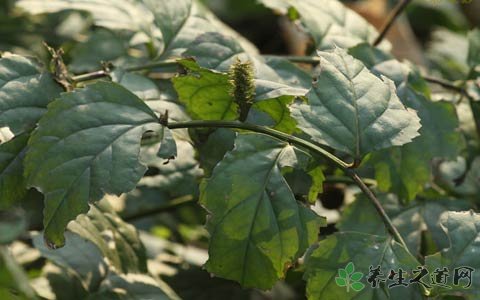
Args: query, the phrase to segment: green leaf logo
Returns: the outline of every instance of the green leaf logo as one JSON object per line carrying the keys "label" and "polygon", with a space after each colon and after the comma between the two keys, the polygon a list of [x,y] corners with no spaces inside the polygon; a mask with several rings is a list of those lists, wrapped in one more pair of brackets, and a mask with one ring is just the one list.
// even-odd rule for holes
{"label": "green leaf logo", "polygon": [[365,285],[360,281],[364,274],[360,272],[355,272],[355,268],[353,262],[349,262],[344,269],[340,268],[338,271],[338,275],[335,279],[336,284],[341,287],[346,287],[348,293],[351,289],[358,292],[364,289]]}

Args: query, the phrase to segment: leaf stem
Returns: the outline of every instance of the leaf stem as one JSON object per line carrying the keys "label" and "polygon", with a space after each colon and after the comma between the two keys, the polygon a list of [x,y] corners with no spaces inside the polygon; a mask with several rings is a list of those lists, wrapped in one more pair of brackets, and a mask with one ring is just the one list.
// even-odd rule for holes
{"label": "leaf stem", "polygon": [[395,240],[402,245],[408,250],[405,242],[398,231],[395,227],[383,208],[381,204],[374,194],[369,188],[355,172],[351,167],[351,165],[346,163],[324,149],[303,139],[266,127],[245,123],[241,123],[234,121],[215,121],[200,120],[196,121],[192,121],[163,124],[170,129],[189,128],[230,128],[241,129],[265,134],[293,144],[312,151],[326,158],[334,163],[344,171],[359,187],[372,203],[381,217],[385,225]]}
{"label": "leaf stem", "polygon": [[401,0],[394,8],[391,12],[386,21],[383,25],[381,30],[379,34],[372,44],[374,46],[376,46],[380,44],[385,37],[388,32],[397,18],[401,14],[411,1],[412,0]]}
{"label": "leaf stem", "polygon": [[[155,68],[159,68],[174,67],[179,65],[175,60],[168,60],[156,62],[135,66],[128,67],[123,70],[128,72],[132,72],[151,69]],[[76,83],[97,79],[110,76],[110,71],[104,69],[74,76],[71,79]]]}

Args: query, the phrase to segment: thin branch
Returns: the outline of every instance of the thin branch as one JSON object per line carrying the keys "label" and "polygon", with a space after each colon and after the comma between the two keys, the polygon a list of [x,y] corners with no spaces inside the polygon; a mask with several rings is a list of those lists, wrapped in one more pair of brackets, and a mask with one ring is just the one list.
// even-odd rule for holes
{"label": "thin branch", "polygon": [[186,195],[171,200],[165,205],[160,206],[150,210],[141,211],[137,213],[130,215],[123,216],[122,219],[128,222],[130,222],[147,217],[154,216],[160,213],[170,211],[177,208],[182,205],[194,202],[196,199],[191,195]]}
{"label": "thin branch", "polygon": [[397,18],[403,11],[411,1],[412,0],[401,0],[395,7],[390,14],[382,27],[378,36],[375,40],[372,45],[375,46],[379,45],[381,42],[385,37],[388,32]]}
{"label": "thin branch", "polygon": [[[128,72],[132,72],[151,69],[158,68],[163,68],[179,66],[177,62],[173,60],[169,60],[165,61],[155,62],[151,63],[142,65],[128,67],[123,70]],[[72,77],[72,80],[77,83],[101,78],[110,76],[110,72],[107,70],[101,69],[103,70],[99,70],[75,76]]]}
{"label": "thin branch", "polygon": [[190,121],[186,122],[182,122],[162,124],[171,129],[188,128],[232,128],[252,131],[265,134],[282,140],[296,145],[303,148],[311,151],[326,158],[334,163],[339,167],[353,180],[372,203],[381,217],[383,222],[395,240],[402,245],[408,250],[405,242],[393,224],[391,220],[374,194],[356,173],[351,169],[349,164],[348,164],[322,148],[303,139],[269,128],[246,123],[241,123],[233,121]]}
{"label": "thin branch", "polygon": [[[347,176],[332,175],[330,176],[326,176],[326,177],[323,182],[326,183],[337,184],[335,183],[352,184],[356,184],[356,183],[352,178]],[[373,186],[373,187],[377,186],[377,182],[375,179],[369,178],[362,178],[362,181],[368,186]]]}
{"label": "thin branch", "polygon": [[451,82],[438,78],[422,75],[423,78],[428,82],[439,85],[446,89],[447,89],[460,93],[465,96],[468,97],[469,97],[467,93],[464,88],[461,87],[456,85]]}

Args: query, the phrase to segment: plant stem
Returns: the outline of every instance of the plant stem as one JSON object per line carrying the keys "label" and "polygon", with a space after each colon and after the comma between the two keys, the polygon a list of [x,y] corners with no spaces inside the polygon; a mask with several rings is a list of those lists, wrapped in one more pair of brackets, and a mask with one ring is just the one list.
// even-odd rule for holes
{"label": "plant stem", "polygon": [[167,126],[169,129],[190,128],[230,128],[241,129],[265,134],[310,150],[325,157],[333,162],[342,169],[350,168],[350,165],[335,156],[324,149],[314,144],[302,139],[270,128],[247,123],[242,123],[234,121],[213,121],[199,120],[197,121],[193,121],[172,123],[168,123]]}
{"label": "plant stem", "polygon": [[395,240],[403,246],[408,250],[408,248],[405,242],[402,237],[385,211],[378,199],[374,194],[356,173],[352,169],[348,169],[344,171],[346,171],[347,175],[353,179],[357,185],[362,191],[369,199],[374,206],[378,213],[381,217],[383,222]]}
{"label": "plant stem", "polygon": [[165,205],[160,206],[153,209],[139,212],[131,215],[127,215],[123,217],[123,220],[129,222],[133,221],[147,217],[153,216],[163,212],[169,211],[178,207],[185,204],[194,202],[196,199],[191,195],[186,195],[171,200]]}
{"label": "plant stem", "polygon": [[[329,183],[334,184],[338,183],[349,184],[355,184],[355,182],[351,177],[345,176],[331,175],[333,176],[328,176],[324,179],[324,183]],[[368,186],[377,186],[377,182],[375,179],[369,178],[362,178],[362,181]]]}
{"label": "plant stem", "polygon": [[382,27],[378,36],[371,45],[375,46],[379,45],[381,42],[385,37],[388,32],[397,18],[403,11],[411,1],[412,0],[401,0],[395,7],[390,14]]}
{"label": "plant stem", "polygon": [[290,62],[297,63],[302,63],[307,64],[316,65],[320,62],[320,58],[315,56],[303,56],[275,55],[263,55],[263,57],[268,58],[283,58],[289,60]]}
{"label": "plant stem", "polygon": [[428,76],[422,75],[423,78],[428,82],[442,86],[443,88],[458,92],[467,97],[469,97],[465,90],[465,89],[450,82],[439,78],[436,78]]}
{"label": "plant stem", "polygon": [[324,149],[314,144],[300,138],[266,127],[245,123],[241,123],[234,121],[212,121],[200,120],[198,121],[178,122],[174,123],[162,124],[170,129],[189,128],[230,128],[241,129],[265,134],[296,145],[309,150],[326,158],[334,163],[339,167],[353,180],[372,203],[381,217],[385,225],[395,240],[402,245],[408,250],[406,244],[401,236],[386,213],[379,201],[374,194],[356,173],[349,167],[351,166]]}
{"label": "plant stem", "polygon": [[[162,61],[150,63],[142,65],[128,67],[123,70],[129,72],[133,72],[142,70],[146,70],[156,68],[167,67],[171,67],[178,66],[177,62],[173,60],[169,60],[165,61]],[[98,70],[92,72],[78,75],[72,77],[72,80],[77,83],[110,76],[110,72],[107,70]]]}

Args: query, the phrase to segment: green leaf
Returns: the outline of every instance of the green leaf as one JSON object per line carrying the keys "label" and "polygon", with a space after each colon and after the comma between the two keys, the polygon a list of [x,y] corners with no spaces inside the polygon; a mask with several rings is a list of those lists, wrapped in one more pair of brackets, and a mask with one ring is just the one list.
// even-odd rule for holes
{"label": "green leaf", "polygon": [[[441,227],[440,222],[441,216],[445,214],[449,211],[461,211],[470,208],[470,202],[458,199],[436,198],[421,200],[416,200],[405,206],[400,203],[397,196],[392,194],[381,194],[378,197],[386,212],[406,242],[410,251],[414,254],[420,254],[420,247],[422,243],[423,234],[428,234],[432,239],[437,249],[442,249],[448,246],[448,238],[444,233]],[[383,236],[389,235],[382,221],[374,207],[364,195],[358,195],[353,203],[346,207],[343,213],[341,221],[337,224],[337,228],[341,231],[355,231]]]}
{"label": "green leaf", "polygon": [[145,101],[159,99],[160,97],[160,93],[157,86],[154,81],[144,76],[135,73],[127,72],[120,68],[116,68],[110,75],[113,81],[118,83],[129,90],[136,95],[141,99]]}
{"label": "green leaf", "polygon": [[87,299],[92,300],[100,299],[111,300],[147,299],[165,300],[172,299],[178,299],[178,296],[175,295],[166,284],[148,275],[142,274],[118,274],[112,273],[101,285],[98,292],[90,294]]}
{"label": "green leaf", "polygon": [[[451,159],[455,158],[460,152],[464,145],[463,135],[458,130],[459,124],[454,104],[444,101],[432,102],[423,95],[429,91],[423,92],[425,82],[420,77],[417,71],[395,60],[389,60],[376,65],[373,71],[385,75],[394,80],[397,87],[397,93],[403,104],[412,109],[416,110],[421,120],[420,136],[414,139],[411,143],[373,153],[369,163],[375,167],[375,175],[381,191],[389,191],[397,194],[402,200],[411,201],[417,194],[423,190],[425,184],[431,180],[431,161],[437,157]],[[418,93],[418,89],[423,93]]]}
{"label": "green leaf", "polygon": [[91,241],[99,248],[103,256],[107,258],[110,265],[114,267],[117,271],[124,273],[147,273],[146,252],[135,227],[123,221],[113,210],[104,199],[91,208],[88,214],[79,216],[75,221],[69,224],[68,229],[82,237]]}
{"label": "green leaf", "polygon": [[347,285],[346,280],[344,278],[346,277],[339,278],[341,277],[335,277],[335,281],[338,286],[342,287]]}
{"label": "green leaf", "polygon": [[33,236],[33,241],[35,248],[39,250],[42,256],[48,259],[64,269],[75,274],[80,279],[82,284],[86,291],[90,291],[95,289],[107,275],[108,271],[108,266],[104,261],[103,256],[99,249],[95,244],[76,234],[71,232],[65,232],[68,242],[66,246],[60,249],[53,250],[48,248],[45,244],[41,235],[37,234]]}
{"label": "green leaf", "polygon": [[[469,67],[467,64],[468,42],[466,36],[463,34],[450,31],[446,29],[438,29],[432,32],[431,37],[426,54],[431,63],[430,72],[438,71],[448,80],[464,80],[467,76],[469,71]],[[451,46],[455,44],[455,48]]]}
{"label": "green leaf", "polygon": [[[138,185],[140,186],[155,187],[168,192],[173,196],[181,196],[189,194],[193,191],[197,191],[198,183],[199,178],[203,175],[203,171],[200,169],[199,164],[195,157],[195,149],[188,141],[182,140],[176,140],[176,146],[179,154],[174,158],[167,161],[158,157],[157,152],[158,144],[148,148],[143,147],[141,159],[151,170],[155,170],[155,174],[151,176],[146,176],[141,179]],[[164,144],[163,142],[160,146]]]}
{"label": "green leaf", "polygon": [[339,277],[345,279],[347,279],[349,277],[346,270],[344,269],[339,269],[338,272]]}
{"label": "green leaf", "polygon": [[271,99],[286,95],[293,96],[304,96],[311,83],[311,76],[306,72],[284,58],[274,58],[276,57],[265,58],[253,53],[246,51],[238,41],[232,37],[223,34],[210,32],[198,37],[192,44],[182,55],[185,57],[194,58],[201,67],[221,72],[228,72],[232,64],[238,59],[242,61],[248,60],[252,62],[254,67],[255,72],[256,100],[262,100]]}
{"label": "green leaf", "polygon": [[479,241],[480,239],[480,215],[471,211],[467,212],[449,212],[441,221],[442,226],[444,231],[448,236],[450,240],[450,247],[425,258],[425,263],[431,273],[437,268],[447,267],[450,273],[449,283],[450,289],[439,287],[434,287],[434,294],[451,295],[459,293],[463,294],[478,295],[480,288],[478,284],[480,277],[480,272],[473,271],[472,276],[472,285],[468,288],[463,288],[467,283],[466,279],[461,280],[458,285],[452,284],[455,268],[468,267],[478,270],[480,266],[477,253],[480,249]]}
{"label": "green leaf", "polygon": [[365,288],[365,285],[363,283],[359,282],[355,282],[351,284],[351,287],[353,290],[358,292]]}
{"label": "green leaf", "polygon": [[287,106],[293,102],[294,98],[293,96],[281,96],[276,98],[259,101],[253,104],[252,109],[254,111],[263,112],[268,115],[268,120],[264,122],[264,123],[260,121],[258,115],[246,120],[251,121],[258,125],[270,126],[275,129],[290,134],[297,131],[296,126],[296,121],[290,115],[289,107]]}
{"label": "green leaf", "polygon": [[318,248],[309,253],[305,262],[306,269],[304,278],[307,282],[307,299],[400,299],[404,297],[411,299],[421,299],[419,292],[413,285],[408,288],[400,287],[388,290],[384,284],[380,283],[381,287],[375,289],[370,287],[363,289],[358,284],[354,287],[359,293],[348,292],[346,288],[341,288],[333,281],[338,269],[343,267],[348,262],[352,262],[358,271],[364,274],[368,274],[370,266],[380,267],[386,277],[390,269],[398,270],[399,267],[405,270],[415,269],[419,263],[406,249],[389,237],[384,237],[354,232],[332,234],[320,242]]}
{"label": "green leaf", "polygon": [[420,123],[416,113],[405,108],[397,97],[393,82],[385,78],[381,80],[367,70],[363,64],[349,55],[342,49],[337,48],[332,52],[319,52],[321,60],[320,65],[320,75],[307,95],[309,103],[296,103],[291,107],[292,116],[297,120],[299,127],[316,141],[330,146],[359,158],[371,151],[407,143],[417,136]]}
{"label": "green leaf", "polygon": [[468,52],[467,62],[471,69],[476,68],[480,65],[480,30],[477,28],[468,33],[468,41],[469,45]]}
{"label": "green leaf", "polygon": [[348,49],[348,53],[357,59],[361,61],[367,68],[371,69],[376,65],[380,63],[395,58],[391,54],[384,51],[367,43],[363,43]]}
{"label": "green leaf", "polygon": [[127,39],[111,31],[100,28],[91,33],[86,41],[78,44],[71,51],[72,60],[68,67],[69,71],[76,73],[88,72],[96,70],[102,67],[101,62],[111,62],[121,57],[127,57]]}
{"label": "green leaf", "polygon": [[353,273],[354,271],[354,264],[351,262],[349,262],[345,268],[345,270],[349,275]]}
{"label": "green leaf", "polygon": [[7,142],[0,145],[0,209],[5,209],[21,201],[26,194],[27,190],[23,174],[23,159],[25,155],[27,143],[29,135],[26,133],[18,136]]}
{"label": "green leaf", "polygon": [[360,272],[356,272],[354,273],[350,276],[350,280],[354,281],[358,281],[362,279],[360,278],[362,278],[364,274]]}
{"label": "green leaf", "polygon": [[209,70],[200,67],[194,62],[190,60],[181,60],[179,61],[187,70],[187,75],[176,77],[172,79],[176,90],[179,96],[179,100],[186,105],[187,110],[192,117],[196,119],[211,120],[234,120],[238,118],[238,105],[234,102],[234,98],[230,94],[230,83],[227,74]]}
{"label": "green leaf", "polygon": [[[305,95],[311,83],[311,75],[285,59],[273,57],[262,57],[246,51],[238,41],[229,36],[214,32],[209,32],[198,37],[195,41],[182,55],[185,57],[194,58],[201,67],[220,72],[228,72],[232,64],[238,60],[252,62],[255,72],[255,102],[252,107],[247,121],[258,125],[269,126],[284,132],[291,133],[296,130],[295,121],[290,115],[288,105],[292,103],[295,97]],[[207,83],[205,89],[215,88]]]}
{"label": "green leaf", "polygon": [[62,94],[61,98],[52,103],[30,139],[25,161],[25,172],[29,186],[36,188],[45,195],[44,225],[46,242],[53,247],[58,247],[64,244],[63,232],[68,222],[72,220],[78,215],[87,212],[89,208],[88,203],[100,200],[106,193],[118,195],[133,189],[147,169],[138,159],[141,138],[144,132],[149,131],[158,132],[161,128],[154,113],[136,96],[124,88],[114,83],[106,82],[98,82],[70,93]]}
{"label": "green leaf", "polygon": [[444,188],[453,192],[458,195],[476,197],[480,190],[478,182],[480,181],[480,157],[476,156],[472,161],[467,172],[467,167],[465,159],[463,157],[459,157],[456,161],[446,161],[441,163],[438,167],[436,174],[438,182],[442,184]]}
{"label": "green leaf", "polygon": [[[371,43],[376,38],[378,34],[374,27],[352,10],[344,6],[340,1],[334,0],[260,0],[259,2],[272,9],[279,12],[283,15],[299,15],[304,29],[314,39],[315,48],[321,50],[330,49],[336,46],[347,48],[363,42]],[[388,42],[383,42],[382,47],[388,47]]]}
{"label": "green leaf", "polygon": [[178,55],[200,35],[207,32],[216,31],[221,31],[239,40],[250,48],[255,48],[241,36],[222,23],[198,1],[190,0],[180,0],[173,2],[166,0],[60,0],[54,0],[46,2],[42,0],[22,0],[17,2],[17,6],[32,14],[53,13],[66,10],[76,10],[85,11],[91,14],[95,25],[118,31],[126,31],[133,34],[130,44],[147,44],[153,47],[155,53],[150,53],[164,58]]}
{"label": "green leaf", "polygon": [[8,244],[15,240],[22,234],[26,232],[27,228],[27,222],[25,212],[21,209],[16,208],[3,211],[0,210],[0,244]]}
{"label": "green leaf", "polygon": [[47,104],[59,95],[62,89],[43,68],[36,60],[18,55],[11,55],[5,54],[0,60],[0,127],[8,126],[15,136],[32,129],[40,118],[46,111]]}
{"label": "green leaf", "polygon": [[325,219],[319,217],[312,211],[297,202],[282,175],[282,168],[299,166],[305,154],[287,143],[261,135],[253,134],[240,134],[235,141],[235,146],[214,169],[211,177],[202,183],[200,201],[210,213],[207,226],[211,235],[209,247],[209,259],[206,265],[207,270],[221,277],[238,281],[242,286],[266,289],[271,288],[278,279],[284,277],[285,271],[317,238],[319,227],[325,225]]}
{"label": "green leaf", "polygon": [[30,285],[27,275],[24,271],[15,260],[10,253],[9,249],[0,245],[0,297],[3,299],[18,299],[33,300],[38,299],[34,291]]}

